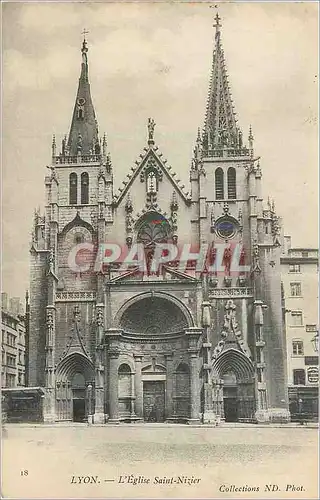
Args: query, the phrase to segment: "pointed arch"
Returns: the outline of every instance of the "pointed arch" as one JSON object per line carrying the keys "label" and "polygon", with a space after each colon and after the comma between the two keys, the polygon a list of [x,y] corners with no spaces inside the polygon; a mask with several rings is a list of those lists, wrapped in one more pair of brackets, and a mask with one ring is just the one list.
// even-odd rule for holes
{"label": "pointed arch", "polygon": [[77,174],[73,172],[72,172],[69,177],[69,204],[72,205],[76,205],[77,203],[77,192],[78,188],[77,184],[78,184]]}
{"label": "pointed arch", "polygon": [[80,353],[72,353],[64,358],[59,364],[57,368],[56,376],[57,380],[66,380],[71,381],[75,375],[80,373],[85,377],[86,382],[90,382],[94,380],[94,368],[92,363],[87,357]]}
{"label": "pointed arch", "polygon": [[221,167],[220,167],[215,170],[215,194],[216,200],[220,200],[224,199],[224,173]]}
{"label": "pointed arch", "polygon": [[231,199],[236,199],[236,171],[234,167],[229,167],[228,171],[227,171],[228,191],[228,198]]}
{"label": "pointed arch", "polygon": [[252,363],[249,358],[239,351],[235,349],[227,349],[214,361],[213,366],[213,374],[219,378],[221,378],[227,373],[233,372],[239,382],[247,380],[252,380],[254,377],[254,368]]}
{"label": "pointed arch", "polygon": [[84,205],[89,203],[89,176],[87,172],[83,172],[81,175],[81,204]]}

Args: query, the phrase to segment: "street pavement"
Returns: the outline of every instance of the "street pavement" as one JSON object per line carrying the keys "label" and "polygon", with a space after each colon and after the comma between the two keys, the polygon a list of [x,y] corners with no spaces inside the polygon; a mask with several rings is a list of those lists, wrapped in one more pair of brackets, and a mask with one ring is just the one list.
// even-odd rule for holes
{"label": "street pavement", "polygon": [[300,426],[259,427],[255,426],[193,427],[178,425],[139,424],[111,426],[90,426],[83,424],[44,426],[7,424],[2,441],[2,498],[246,498],[318,498],[318,432],[316,428]]}

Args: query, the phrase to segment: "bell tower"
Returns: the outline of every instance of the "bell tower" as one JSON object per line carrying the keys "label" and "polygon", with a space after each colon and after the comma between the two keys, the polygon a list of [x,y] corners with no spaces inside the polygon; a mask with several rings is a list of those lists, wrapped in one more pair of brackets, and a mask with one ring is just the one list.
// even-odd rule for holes
{"label": "bell tower", "polygon": [[[204,371],[204,396],[203,407],[209,416],[219,406],[218,401],[230,399],[226,385],[222,392],[223,380],[239,380],[236,384],[238,401],[226,402],[222,407],[230,409],[233,405],[239,409],[237,419],[245,420],[254,414],[257,420],[288,419],[288,406],[286,386],[285,346],[281,315],[280,268],[280,219],[273,210],[272,214],[264,209],[261,193],[261,177],[260,158],[256,156],[253,145],[254,141],[251,125],[246,145],[237,119],[231,93],[221,35],[221,20],[217,12],[215,19],[214,47],[211,73],[203,131],[198,133],[190,173],[194,225],[198,230],[199,245],[209,243],[214,262],[222,247],[219,271],[213,271],[205,278],[206,304],[211,304],[211,332],[206,341],[204,351],[213,347],[212,352],[205,355],[205,359],[212,359],[211,377]],[[241,362],[248,367],[247,382],[251,380],[250,396],[244,387],[243,377],[237,367]],[[231,337],[224,326],[230,321],[231,315],[234,326]],[[217,399],[211,403],[208,399],[213,392]],[[211,383],[214,389],[207,391],[207,385]],[[267,212],[274,222],[267,221]],[[227,419],[223,412],[219,415]]]}
{"label": "bell tower", "polygon": [[[100,346],[103,334],[104,313],[102,277],[91,270],[76,271],[71,266],[77,259],[69,257],[74,255],[85,263],[87,259],[94,259],[94,252],[98,245],[103,242],[108,229],[112,222],[113,173],[105,135],[99,139],[98,127],[90,89],[88,63],[88,49],[85,31],[81,49],[81,69],[69,134],[62,138],[60,151],[57,151],[56,136],[52,141],[52,155],[49,175],[45,176],[46,203],[44,216],[36,212],[31,251],[31,268],[30,313],[33,345],[30,349],[30,385],[43,385],[46,389],[44,417],[47,421],[73,419],[74,408],[77,407],[77,416],[88,413],[88,408],[93,409],[97,419],[104,414],[104,380],[103,361]],[[83,401],[73,406],[74,394],[77,389],[73,389],[73,380],[83,380],[82,395]],[[76,249],[78,244],[85,244],[89,250],[86,254],[77,253]],[[88,402],[87,387],[93,393]]]}

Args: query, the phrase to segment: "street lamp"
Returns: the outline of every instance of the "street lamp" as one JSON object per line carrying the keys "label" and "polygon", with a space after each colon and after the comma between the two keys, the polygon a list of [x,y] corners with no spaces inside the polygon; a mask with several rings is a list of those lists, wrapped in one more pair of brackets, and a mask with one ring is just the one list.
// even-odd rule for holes
{"label": "street lamp", "polygon": [[316,333],[316,334],[311,340],[312,345],[315,352],[318,352],[319,350],[319,332]]}
{"label": "street lamp", "polygon": [[88,405],[88,424],[92,423],[92,386],[90,383],[87,387]]}

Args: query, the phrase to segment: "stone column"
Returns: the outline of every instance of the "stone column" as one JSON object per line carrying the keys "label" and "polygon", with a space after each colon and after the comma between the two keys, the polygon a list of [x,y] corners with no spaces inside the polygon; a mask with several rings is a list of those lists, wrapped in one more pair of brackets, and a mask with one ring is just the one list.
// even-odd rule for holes
{"label": "stone column", "polygon": [[119,353],[116,351],[109,351],[109,418],[108,423],[119,423],[118,394],[118,361]]}
{"label": "stone column", "polygon": [[104,344],[104,303],[100,303],[96,305],[96,339],[95,362],[95,405],[93,419],[93,423],[105,423],[104,404],[104,368],[103,364]]}
{"label": "stone column", "polygon": [[119,423],[119,412],[118,389],[118,366],[119,364],[118,359],[120,351],[120,342],[122,330],[120,329],[113,329],[109,328],[105,334],[106,345],[108,346],[107,351],[108,379],[108,397],[109,417],[108,422],[113,423]]}
{"label": "stone column", "polygon": [[190,396],[191,398],[191,413],[189,423],[195,423],[200,422],[200,399],[199,380],[198,357],[197,352],[190,352],[190,376],[191,388],[190,386],[191,392]]}
{"label": "stone column", "polygon": [[168,419],[172,418],[173,414],[173,380],[174,376],[173,371],[173,353],[169,353],[165,355],[166,359],[166,402],[165,411],[166,419]]}
{"label": "stone column", "polygon": [[104,374],[102,362],[103,348],[102,346],[100,350],[96,349],[96,356],[95,379],[95,405],[93,419],[93,423],[105,423],[104,402]]}
{"label": "stone column", "polygon": [[200,340],[203,333],[203,328],[191,327],[186,330],[186,335],[188,339],[189,346],[188,353],[189,351],[190,367],[190,399],[191,405],[190,418],[188,423],[196,423],[200,422],[200,383],[199,362]]}
{"label": "stone column", "polygon": [[56,411],[55,404],[56,406],[55,387],[55,371],[54,367],[55,357],[55,328],[56,310],[53,305],[47,305],[46,318],[47,327],[46,336],[46,350],[45,373],[45,381],[46,389],[43,408],[43,416],[44,422],[48,422],[51,423],[56,421]]}
{"label": "stone column", "polygon": [[138,419],[143,419],[143,389],[141,369],[142,360],[142,356],[140,355],[134,355],[135,361],[135,374],[134,378],[135,400],[135,412]]}

